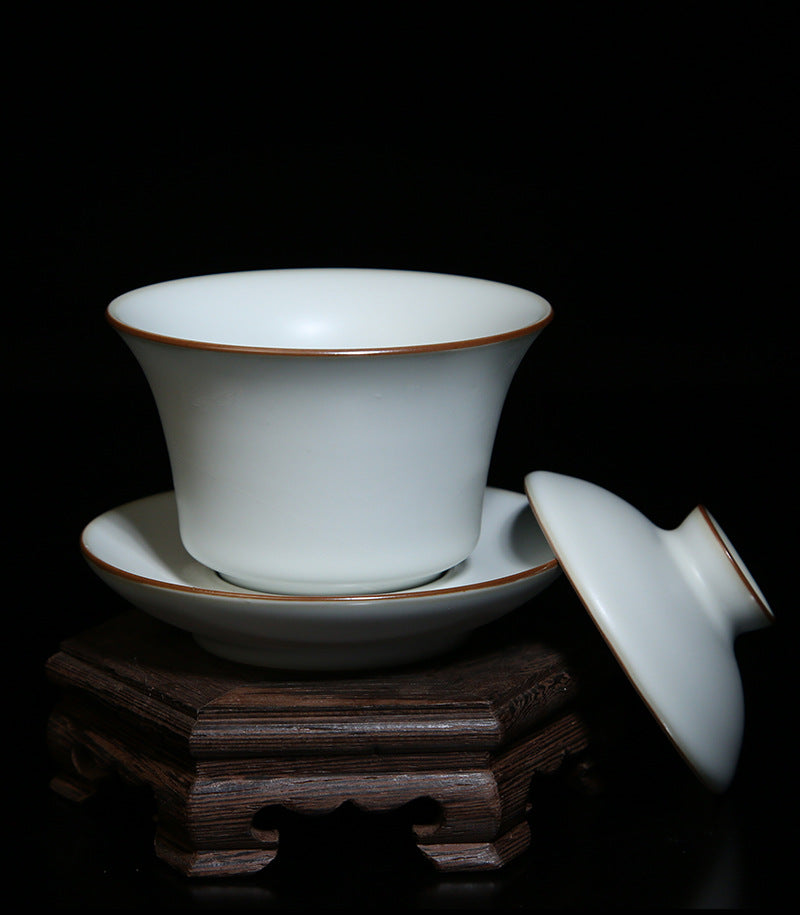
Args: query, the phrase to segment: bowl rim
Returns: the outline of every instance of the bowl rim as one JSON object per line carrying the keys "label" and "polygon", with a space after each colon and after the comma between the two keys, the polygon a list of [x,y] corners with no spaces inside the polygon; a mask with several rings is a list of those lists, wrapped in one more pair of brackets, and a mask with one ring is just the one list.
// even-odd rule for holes
{"label": "bowl rim", "polygon": [[[121,334],[181,348],[208,351],[303,357],[350,357],[428,353],[471,348],[493,344],[536,334],[553,319],[553,308],[547,300],[528,289],[499,281],[457,274],[388,268],[346,268],[312,267],[244,270],[185,277],[139,287],[115,297],[106,307],[105,314],[107,321]],[[223,343],[163,334],[132,325],[114,314],[115,307],[121,300],[160,286],[207,279],[284,272],[292,272],[309,274],[320,271],[387,274],[404,274],[474,281],[525,294],[538,301],[544,311],[542,317],[525,326],[494,334],[440,342],[389,346],[359,347],[286,347]]]}

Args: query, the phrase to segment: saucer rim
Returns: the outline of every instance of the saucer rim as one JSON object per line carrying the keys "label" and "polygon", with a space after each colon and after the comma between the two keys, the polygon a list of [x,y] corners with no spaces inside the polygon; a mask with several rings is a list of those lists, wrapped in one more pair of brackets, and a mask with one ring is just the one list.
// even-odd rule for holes
{"label": "saucer rim", "polygon": [[[83,527],[79,540],[80,551],[86,560],[106,572],[129,581],[163,590],[209,595],[217,598],[312,603],[347,603],[407,600],[415,598],[444,596],[491,589],[538,576],[559,567],[559,562],[555,555],[545,563],[499,578],[452,587],[439,588],[425,587],[419,590],[405,590],[389,592],[373,592],[364,594],[324,595],[284,594],[246,590],[233,591],[200,587],[159,580],[122,569],[96,556],[86,544],[86,534],[90,526],[107,512],[103,512]],[[107,511],[115,512],[145,499],[174,494],[174,490],[165,490],[160,492],[128,501]],[[487,487],[487,491],[491,489],[524,497],[524,493],[517,493],[497,487]]]}

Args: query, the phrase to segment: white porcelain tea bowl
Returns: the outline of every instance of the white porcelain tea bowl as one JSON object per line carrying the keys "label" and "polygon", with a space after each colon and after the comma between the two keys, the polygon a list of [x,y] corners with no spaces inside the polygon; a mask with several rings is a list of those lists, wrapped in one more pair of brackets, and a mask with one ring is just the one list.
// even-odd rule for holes
{"label": "white porcelain tea bowl", "polygon": [[430,584],[389,594],[330,596],[271,595],[230,585],[187,553],[180,539],[174,492],[167,492],[140,499],[104,513],[85,526],[81,539],[82,551],[94,572],[119,595],[146,613],[191,633],[205,650],[229,660],[281,669],[308,670],[353,670],[418,661],[454,647],[478,627],[501,617],[537,595],[561,573],[523,494],[490,488],[485,493],[480,540],[468,558]]}
{"label": "white porcelain tea bowl", "polygon": [[174,280],[126,293],[111,302],[106,313],[141,365],[158,407],[171,463],[181,538],[189,554],[233,584],[263,592],[328,596],[397,591],[429,581],[467,558],[479,539],[483,497],[497,424],[510,383],[523,356],[552,315],[550,304],[530,291],[486,280],[411,271],[323,268],[253,271]]}

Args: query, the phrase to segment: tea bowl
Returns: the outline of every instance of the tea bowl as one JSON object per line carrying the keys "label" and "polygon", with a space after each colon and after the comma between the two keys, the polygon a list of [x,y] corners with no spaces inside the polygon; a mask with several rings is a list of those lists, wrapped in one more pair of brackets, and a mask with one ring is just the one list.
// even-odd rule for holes
{"label": "tea bowl", "polygon": [[245,271],[167,281],[124,293],[109,304],[106,317],[126,342],[144,372],[159,411],[171,465],[181,539],[189,555],[234,585],[267,593],[326,595],[389,592],[427,583],[465,559],[478,541],[488,470],[500,414],[513,376],[534,339],[553,317],[549,302],[528,290],[484,279],[403,270],[313,268]]}

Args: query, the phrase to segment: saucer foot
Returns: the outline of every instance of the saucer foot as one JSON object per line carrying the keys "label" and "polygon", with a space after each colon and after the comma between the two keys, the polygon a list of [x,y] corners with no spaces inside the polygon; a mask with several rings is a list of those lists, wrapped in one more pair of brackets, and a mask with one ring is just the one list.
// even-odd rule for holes
{"label": "saucer foot", "polygon": [[394,666],[422,661],[455,649],[468,638],[468,633],[427,633],[424,638],[399,638],[352,644],[320,644],[275,640],[250,640],[244,644],[224,641],[194,634],[194,639],[201,648],[215,656],[239,663],[278,670],[313,671],[352,671]]}

